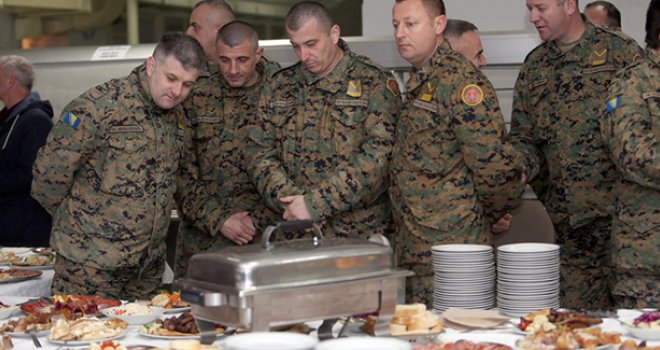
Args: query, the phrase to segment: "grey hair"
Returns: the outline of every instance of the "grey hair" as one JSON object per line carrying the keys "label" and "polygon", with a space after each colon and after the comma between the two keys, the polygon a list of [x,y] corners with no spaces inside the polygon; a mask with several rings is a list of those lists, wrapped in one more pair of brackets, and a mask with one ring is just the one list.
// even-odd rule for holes
{"label": "grey hair", "polygon": [[193,10],[198,8],[199,6],[203,5],[207,5],[213,8],[219,9],[224,11],[230,15],[232,21],[233,20],[237,17],[231,6],[224,0],[200,0],[202,1],[198,1],[193,7]]}
{"label": "grey hair", "polygon": [[172,56],[180,62],[184,69],[188,70],[195,69],[199,71],[204,71],[207,66],[207,58],[202,47],[196,39],[181,32],[169,32],[162,35],[154,51],[153,56],[157,62],[161,62],[167,57]]}
{"label": "grey hair", "polygon": [[475,32],[479,29],[472,23],[464,20],[456,19],[448,19],[447,22],[446,28],[444,33],[445,37],[460,38],[464,34],[468,32]]}
{"label": "grey hair", "polygon": [[321,27],[329,32],[331,28],[335,23],[326,7],[320,3],[315,1],[301,1],[292,7],[289,11],[286,17],[285,24],[288,29],[295,31],[299,30],[309,19],[314,18]]}
{"label": "grey hair", "polygon": [[34,66],[28,59],[22,56],[12,55],[0,56],[0,66],[2,67],[4,76],[5,75],[13,74],[20,85],[30,90],[32,89],[35,77],[34,74]]}
{"label": "grey hair", "polygon": [[241,44],[248,39],[254,50],[256,51],[258,47],[258,35],[256,30],[253,26],[246,22],[238,20],[225,24],[218,32],[216,42],[216,43],[221,42],[230,47],[234,47]]}

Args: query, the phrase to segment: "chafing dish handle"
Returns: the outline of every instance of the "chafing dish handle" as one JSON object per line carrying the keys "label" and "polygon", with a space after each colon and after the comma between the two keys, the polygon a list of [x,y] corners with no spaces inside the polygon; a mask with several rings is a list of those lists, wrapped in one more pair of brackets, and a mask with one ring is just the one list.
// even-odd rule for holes
{"label": "chafing dish handle", "polygon": [[322,233],[319,227],[310,220],[300,220],[296,221],[290,221],[280,222],[276,225],[267,227],[262,236],[261,243],[262,248],[266,250],[271,250],[270,238],[273,233],[277,231],[285,232],[298,231],[308,230],[310,229],[314,236],[314,245],[317,246],[319,245],[322,239]]}

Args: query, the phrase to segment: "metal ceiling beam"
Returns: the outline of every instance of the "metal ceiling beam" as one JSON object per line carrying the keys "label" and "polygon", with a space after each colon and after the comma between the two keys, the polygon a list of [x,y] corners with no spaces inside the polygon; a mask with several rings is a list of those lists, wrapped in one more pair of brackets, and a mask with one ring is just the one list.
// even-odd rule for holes
{"label": "metal ceiling beam", "polygon": [[27,8],[61,10],[69,10],[83,12],[92,12],[92,0],[50,0],[46,1],[42,0],[0,0],[0,8],[10,7]]}

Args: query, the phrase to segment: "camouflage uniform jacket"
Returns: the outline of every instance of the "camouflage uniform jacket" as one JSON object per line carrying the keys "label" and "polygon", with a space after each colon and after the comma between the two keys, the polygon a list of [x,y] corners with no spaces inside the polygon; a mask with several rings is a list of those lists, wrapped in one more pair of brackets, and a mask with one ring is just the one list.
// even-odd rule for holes
{"label": "camouflage uniform jacket", "polygon": [[[184,108],[191,125],[193,144],[193,158],[186,160],[183,173],[179,185],[181,195],[179,209],[183,219],[180,232],[185,235],[195,233],[216,236],[227,218],[234,213],[262,208],[259,212],[263,212],[265,205],[249,178],[244,166],[243,151],[246,141],[239,133],[248,123],[249,117],[256,107],[265,82],[280,68],[278,63],[270,61],[263,57],[257,65],[260,80],[249,88],[233,88],[224,79],[219,71],[211,71],[210,77],[198,82],[190,96],[184,103]],[[264,221],[268,218],[255,217],[256,221]]]}
{"label": "camouflage uniform jacket", "polygon": [[33,169],[34,177],[31,193],[53,217],[51,244],[59,254],[73,261],[99,269],[111,270],[121,267],[137,266],[142,258],[164,257],[165,241],[176,187],[175,179],[183,149],[183,116],[180,109],[163,110],[154,103],[148,91],[146,71],[144,65],[137,67],[127,78],[110,80],[87,91],[66,106],[59,121],[53,128],[44,147],[40,150]]}
{"label": "camouflage uniform jacket", "polygon": [[[524,155],[529,180],[538,177],[549,186],[539,198],[545,205],[554,224],[567,221],[573,228],[585,225],[597,218],[609,216],[612,210],[611,192],[615,177],[615,168],[608,156],[599,132],[599,120],[606,97],[606,90],[614,74],[643,54],[636,42],[623,34],[586,22],[586,28],[581,38],[565,52],[554,42],[545,42],[532,51],[526,58],[515,85],[510,140]],[[540,174],[539,170],[545,160],[547,167],[547,173]]]}
{"label": "camouflage uniform jacket", "polygon": [[[506,139],[506,129],[494,89],[484,74],[461,55],[453,51],[447,42],[443,42],[426,65],[411,74],[406,86],[407,99],[400,114],[396,141],[391,168],[393,205],[409,209],[415,224],[440,232],[447,232],[458,225],[480,223],[485,214],[494,219],[517,206],[522,195],[522,162]],[[405,222],[410,232],[420,235],[411,223]],[[480,229],[481,225],[477,224],[474,229]]]}
{"label": "camouflage uniform jacket", "polygon": [[271,84],[264,90],[254,124],[250,131],[251,144],[247,148],[249,173],[268,205],[280,212],[286,208],[277,199],[290,195],[303,195],[314,220],[327,220],[326,231],[344,237],[353,234],[367,234],[391,221],[390,210],[386,194],[388,180],[387,173],[394,138],[396,117],[401,101],[397,90],[389,90],[387,82],[395,82],[393,76],[366,58],[351,52],[346,43],[340,40],[339,44],[346,54],[327,77],[314,76],[299,63],[276,73]]}
{"label": "camouflage uniform jacket", "polygon": [[601,130],[614,162],[619,170],[620,177],[615,187],[617,196],[615,215],[622,221],[640,233],[653,232],[657,237],[660,233],[660,56],[653,49],[648,51],[649,58],[629,66],[618,74],[609,89],[610,102],[607,103],[606,112],[601,124]]}

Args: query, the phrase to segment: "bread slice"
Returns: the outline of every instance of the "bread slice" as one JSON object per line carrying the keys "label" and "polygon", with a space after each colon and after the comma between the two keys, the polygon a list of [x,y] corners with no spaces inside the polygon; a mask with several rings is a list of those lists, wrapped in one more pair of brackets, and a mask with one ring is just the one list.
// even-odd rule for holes
{"label": "bread slice", "polygon": [[426,310],[426,305],[419,303],[415,304],[400,304],[396,305],[394,317],[409,317],[418,315],[423,314]]}
{"label": "bread slice", "polygon": [[423,330],[427,331],[432,328],[436,326],[440,322],[439,318],[430,311],[426,311],[423,317],[419,318],[418,321],[412,324],[408,325],[407,330],[410,331],[414,331]]}
{"label": "bread slice", "polygon": [[403,335],[407,333],[407,327],[408,326],[399,324],[391,323],[389,326],[391,334],[394,336]]}

